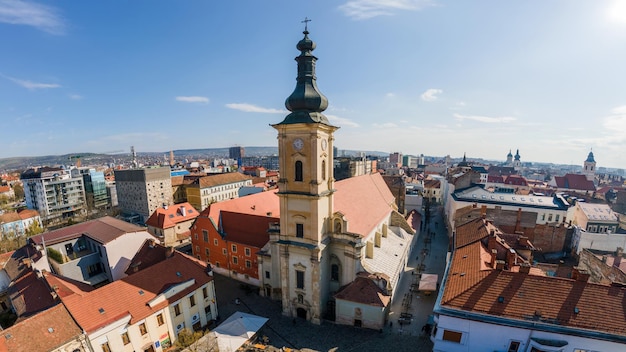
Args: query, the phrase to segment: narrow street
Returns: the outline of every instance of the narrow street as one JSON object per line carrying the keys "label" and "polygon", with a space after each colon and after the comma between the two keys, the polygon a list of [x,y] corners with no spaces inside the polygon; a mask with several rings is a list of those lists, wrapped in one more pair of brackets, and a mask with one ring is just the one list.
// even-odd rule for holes
{"label": "narrow street", "polygon": [[[438,288],[445,270],[448,241],[447,233],[443,225],[442,210],[438,207],[432,207],[429,223],[422,229],[416,233],[417,238],[411,253],[408,265],[393,298],[389,319],[389,323],[386,329],[393,334],[409,335],[419,337],[419,340],[428,340],[424,345],[432,347],[429,340],[421,330],[427,322],[429,317],[432,313],[438,292],[426,293],[417,291],[420,274],[438,274]],[[411,315],[410,320],[400,318],[402,313],[407,313]]]}

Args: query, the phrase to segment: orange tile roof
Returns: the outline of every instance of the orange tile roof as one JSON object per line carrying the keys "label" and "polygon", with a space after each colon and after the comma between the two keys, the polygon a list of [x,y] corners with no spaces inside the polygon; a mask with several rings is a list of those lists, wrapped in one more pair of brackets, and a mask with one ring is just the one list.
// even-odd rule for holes
{"label": "orange tile roof", "polygon": [[[162,261],[129,276],[87,293],[75,294],[70,294],[61,298],[63,302],[80,326],[88,333],[92,332],[128,315],[132,324],[153,314],[157,311],[176,301],[214,279],[205,272],[206,264],[194,258],[175,251],[173,255]],[[195,283],[166,300],[151,308],[147,303],[174,285],[190,280],[195,278]]]}
{"label": "orange tile roof", "polygon": [[22,220],[17,212],[7,212],[3,214],[0,214],[0,223],[10,223],[20,221]]}
{"label": "orange tile roof", "polygon": [[169,206],[166,208],[160,207],[155,210],[146,222],[148,226],[164,229],[173,227],[180,223],[196,218],[199,214],[190,203],[186,202],[184,203],[176,204]]}
{"label": "orange tile roof", "polygon": [[0,193],[5,193],[11,191],[11,190],[10,186],[6,185],[8,186],[0,186]]}
{"label": "orange tile roof", "polygon": [[377,286],[375,282],[368,278],[362,277],[357,277],[354,281],[344,286],[335,294],[334,298],[372,306],[385,307],[389,304],[391,296],[385,294],[381,288]]}
{"label": "orange tile roof", "polygon": [[226,240],[239,243],[246,244],[259,248],[263,247],[269,240],[269,235],[268,231],[270,224],[279,222],[280,221],[279,217],[271,216],[261,216],[221,211],[221,223],[223,228],[227,229],[226,234]]}
{"label": "orange tile roof", "polygon": [[[455,250],[448,272],[441,301],[441,307],[524,321],[534,321],[573,328],[586,329],[624,336],[626,332],[626,294],[626,288],[606,286],[568,279],[537,275],[539,271],[531,269],[529,274],[513,271],[492,269],[488,264],[490,255],[479,241]],[[606,313],[611,312],[610,317]]]}
{"label": "orange tile roof", "polygon": [[252,179],[252,177],[244,175],[240,173],[236,172],[232,172],[230,173],[219,174],[208,176],[206,176],[199,179],[199,184],[201,188],[206,188],[233,183],[239,182]]}
{"label": "orange tile roof", "polygon": [[0,352],[19,352],[48,351],[53,350],[76,338],[82,334],[81,330],[69,314],[63,304],[58,304],[53,307],[20,322],[2,331],[0,339]]}
{"label": "orange tile roof", "polygon": [[40,215],[37,210],[29,209],[23,209],[18,211],[18,214],[21,219],[24,220],[36,217]]}
{"label": "orange tile roof", "polygon": [[23,275],[14,281],[7,291],[17,316],[21,318],[28,317],[33,315],[55,305],[56,301],[51,295],[48,287],[38,276],[34,271],[28,271]]}

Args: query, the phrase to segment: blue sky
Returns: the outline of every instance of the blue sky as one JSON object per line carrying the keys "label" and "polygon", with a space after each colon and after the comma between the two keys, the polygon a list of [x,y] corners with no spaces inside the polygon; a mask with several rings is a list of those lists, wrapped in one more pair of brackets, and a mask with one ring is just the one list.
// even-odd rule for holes
{"label": "blue sky", "polygon": [[581,164],[592,148],[599,167],[626,167],[626,1],[527,0],[523,1],[367,0],[265,1],[138,1],[24,1],[0,0],[0,115],[1,127],[0,157],[128,150],[133,144],[137,151],[167,151],[175,149],[276,145],[276,131],[268,125],[281,121],[285,115],[284,101],[295,87],[297,43],[302,38],[304,16],[312,19],[308,27],[316,46],[318,87],[329,99],[328,118],[341,129],[335,134],[337,148],[418,154],[505,160],[508,151],[519,149],[523,161]]}

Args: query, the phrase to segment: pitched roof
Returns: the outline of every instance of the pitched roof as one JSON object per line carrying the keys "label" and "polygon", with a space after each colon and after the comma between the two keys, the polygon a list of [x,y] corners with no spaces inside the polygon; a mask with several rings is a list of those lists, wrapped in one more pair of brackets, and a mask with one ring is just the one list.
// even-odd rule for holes
{"label": "pitched roof", "polygon": [[23,209],[18,211],[18,214],[21,219],[24,220],[36,217],[40,215],[37,210],[31,209]]}
{"label": "pitched roof", "polygon": [[554,176],[554,180],[558,188],[562,188],[575,190],[594,191],[596,187],[592,181],[587,180],[586,176],[582,174],[567,174],[563,176]]}
{"label": "pitched roof", "polygon": [[220,223],[223,228],[227,229],[225,238],[229,241],[250,245],[259,248],[263,247],[269,240],[269,235],[268,231],[270,224],[280,222],[279,218],[271,216],[262,216],[245,214],[222,211],[221,216]]}
{"label": "pitched roof", "polygon": [[18,323],[2,331],[0,339],[0,352],[10,351],[15,352],[48,351],[53,350],[74,339],[83,333],[62,304],[57,305]]}
{"label": "pitched roof", "polygon": [[41,253],[35,248],[28,244],[16,250],[15,250],[7,260],[4,266],[4,268],[8,275],[11,281],[16,279],[25,273],[29,272],[31,270],[26,263],[29,259],[32,262],[36,262],[42,258]]}
{"label": "pitched roof", "polygon": [[3,223],[11,223],[21,221],[21,219],[18,213],[16,212],[7,212],[3,214],[0,214],[0,224]]}
{"label": "pitched roof", "polygon": [[590,221],[594,222],[598,221],[619,222],[619,216],[614,212],[612,210],[608,204],[602,204],[581,202],[577,202],[575,206],[579,207],[588,219]]}
{"label": "pitched roof", "polygon": [[247,176],[237,172],[232,172],[230,173],[226,173],[207,176],[200,178],[198,182],[201,188],[206,188],[233,183],[244,181],[253,179],[249,176]]}
{"label": "pitched roof", "polygon": [[56,301],[52,296],[48,287],[44,281],[38,277],[37,272],[29,271],[14,281],[8,290],[8,293],[17,316],[20,317],[27,317],[55,305]]}
{"label": "pitched roof", "polygon": [[193,207],[192,205],[187,202],[168,206],[166,208],[162,207],[157,208],[146,222],[147,225],[163,229],[174,227],[179,223],[187,221],[196,218],[199,214]]}
{"label": "pitched roof", "polygon": [[101,218],[85,222],[33,236],[30,239],[36,244],[42,244],[42,239],[45,239],[45,244],[54,244],[77,238],[84,234],[96,241],[105,244],[116,239],[124,234],[134,232],[144,231],[143,228],[109,216],[106,216]]}
{"label": "pitched roof", "polygon": [[508,175],[505,180],[504,183],[510,185],[524,186],[528,186],[528,184],[525,178],[521,176],[517,175]]}
{"label": "pitched roof", "polygon": [[[70,294],[61,298],[64,304],[81,327],[88,333],[92,332],[126,316],[130,316],[130,323],[132,324],[153,314],[157,311],[176,301],[214,279],[206,274],[206,264],[194,258],[175,251],[172,256],[143,270],[90,292]],[[172,287],[192,279],[196,280],[193,284],[153,307],[149,307],[148,303],[157,296]],[[64,279],[57,277],[58,281]]]}
{"label": "pitched roof", "polygon": [[357,277],[355,280],[339,289],[334,298],[368,305],[382,307],[386,307],[389,303],[391,297],[388,295],[369,278],[361,277]]}
{"label": "pitched roof", "polygon": [[482,239],[489,236],[491,230],[495,231],[498,230],[494,225],[486,221],[482,218],[477,218],[469,222],[456,227],[454,241],[455,239],[454,247],[459,248]]}
{"label": "pitched roof", "polygon": [[152,240],[146,240],[131,260],[127,270],[124,272],[128,275],[132,274],[151,266],[164,260],[173,250],[159,244]]}
{"label": "pitched roof", "polygon": [[[594,330],[610,334],[626,335],[626,307],[623,303],[626,299],[626,288],[606,286],[568,279],[547,276],[535,275],[536,271],[532,267],[530,273],[493,269],[489,264],[490,257],[480,241],[455,250],[448,272],[441,301],[442,307],[522,321],[538,322],[566,327]],[[612,312],[608,318],[606,312]]]}
{"label": "pitched roof", "polygon": [[0,193],[5,193],[11,191],[11,187],[7,185],[8,186],[0,186]]}

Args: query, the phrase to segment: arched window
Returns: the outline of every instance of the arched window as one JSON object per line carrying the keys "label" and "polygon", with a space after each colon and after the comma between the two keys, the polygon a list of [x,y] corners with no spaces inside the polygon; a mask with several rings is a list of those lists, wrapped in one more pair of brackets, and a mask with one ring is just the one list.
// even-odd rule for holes
{"label": "arched window", "polygon": [[303,166],[301,161],[296,161],[295,164],[295,181],[303,181]]}
{"label": "arched window", "polygon": [[332,264],[331,267],[331,281],[339,281],[339,265],[337,264]]}
{"label": "arched window", "polygon": [[321,176],[322,180],[326,180],[326,162],[324,159],[322,162],[321,170],[322,174]]}

